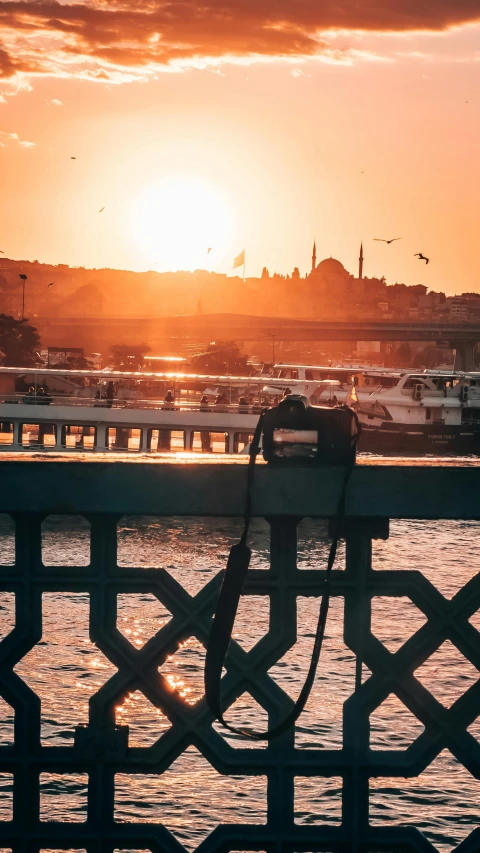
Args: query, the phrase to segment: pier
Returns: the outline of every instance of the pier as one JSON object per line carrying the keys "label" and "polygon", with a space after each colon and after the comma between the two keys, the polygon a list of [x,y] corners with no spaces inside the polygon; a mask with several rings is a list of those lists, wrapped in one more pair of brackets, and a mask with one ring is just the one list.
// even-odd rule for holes
{"label": "pier", "polygon": [[[293,730],[268,744],[232,747],[214,724],[204,699],[189,707],[168,685],[159,668],[189,636],[206,645],[221,581],[221,572],[193,595],[164,568],[122,567],[117,558],[117,525],[122,515],[208,517],[213,520],[243,516],[247,459],[238,457],[181,459],[50,455],[47,459],[12,454],[0,460],[0,512],[10,515],[15,525],[15,558],[13,564],[0,566],[0,590],[15,595],[15,628],[0,642],[0,695],[15,710],[14,745],[0,747],[0,772],[13,778],[13,815],[0,825],[0,847],[14,851],[79,848],[97,852],[131,849],[180,852],[184,849],[161,823],[122,823],[115,819],[115,775],[162,775],[191,744],[220,775],[267,778],[267,822],[257,825],[237,823],[220,824],[201,845],[201,851],[322,851],[326,853],[427,853],[435,849],[416,826],[373,825],[369,819],[370,781],[385,777],[417,777],[446,748],[475,779],[480,779],[480,742],[467,730],[480,714],[480,679],[447,708],[415,677],[415,671],[447,640],[480,671],[480,634],[469,620],[480,607],[480,573],[447,600],[422,573],[422,554],[416,569],[383,571],[372,567],[372,541],[388,539],[391,519],[480,520],[480,468],[479,463],[394,460],[359,460],[348,487],[343,535],[346,542],[345,569],[338,565],[333,570],[332,596],[344,600],[344,641],[356,659],[355,689],[343,707],[343,742],[338,749],[298,748]],[[253,516],[267,519],[270,526],[270,569],[251,568],[243,596],[266,597],[270,603],[268,632],[248,651],[232,641],[223,682],[224,704],[230,706],[247,691],[267,713],[272,726],[292,707],[292,699],[269,675],[270,668],[294,645],[297,634],[296,597],[318,597],[322,594],[325,567],[297,568],[297,527],[303,518],[331,519],[335,514],[343,471],[335,468],[272,468],[258,462],[253,493]],[[90,699],[88,724],[77,726],[71,747],[47,746],[40,740],[40,700],[13,669],[42,638],[42,593],[85,592],[90,596],[90,638],[118,670]],[[42,560],[42,524],[49,515],[84,515],[90,526],[90,564],[46,566]],[[40,775],[45,774],[88,774],[87,817],[81,824],[40,819]],[[396,652],[389,651],[372,630],[372,600],[376,597],[407,597],[427,620]],[[171,619],[138,650],[117,628],[117,595],[151,593],[171,614]],[[407,749],[371,749],[369,717],[393,693],[425,728]],[[338,823],[298,824],[294,818],[294,790],[297,777],[308,777],[311,783],[342,777],[341,818]],[[128,727],[117,724],[114,710],[132,690],[138,690],[169,719],[170,729],[149,748],[130,747]],[[480,850],[480,829],[473,829],[458,849],[468,853]]]}

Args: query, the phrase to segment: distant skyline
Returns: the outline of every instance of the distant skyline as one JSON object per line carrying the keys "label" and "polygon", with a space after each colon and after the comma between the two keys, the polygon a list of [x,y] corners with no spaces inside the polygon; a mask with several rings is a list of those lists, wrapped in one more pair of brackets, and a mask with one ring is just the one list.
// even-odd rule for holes
{"label": "distant skyline", "polygon": [[[0,248],[9,257],[82,266],[139,270],[204,269],[233,274],[233,258],[246,248],[247,276],[259,276],[263,267],[286,275],[297,265],[303,276],[311,267],[311,247],[315,238],[318,260],[333,255],[356,275],[360,241],[364,247],[364,274],[447,292],[480,291],[477,212],[480,183],[480,9],[477,0],[410,3],[394,0],[371,3],[338,2],[290,4],[288,20],[278,19],[279,5],[270,0],[260,6],[241,0],[233,6],[172,2],[168,21],[159,2],[145,8],[132,2],[37,3],[0,0]],[[404,237],[391,245],[375,242],[374,237]],[[428,268],[413,256],[419,251],[431,258]]]}

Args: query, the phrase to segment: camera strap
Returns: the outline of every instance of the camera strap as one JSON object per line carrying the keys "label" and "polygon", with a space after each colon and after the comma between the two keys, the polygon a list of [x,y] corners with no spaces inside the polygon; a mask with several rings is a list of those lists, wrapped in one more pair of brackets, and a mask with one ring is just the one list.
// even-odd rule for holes
{"label": "camera strap", "polygon": [[[220,693],[221,679],[242,590],[248,571],[252,550],[246,545],[251,518],[251,493],[254,477],[255,463],[263,427],[264,413],[261,413],[250,448],[247,478],[247,489],[243,533],[239,543],[231,548],[213,622],[206,654],[205,671],[205,694],[207,703],[214,716],[231,732],[256,740],[270,740],[283,734],[294,725],[306,706],[314,682],[323,642],[330,599],[331,573],[335,561],[345,507],[346,489],[355,464],[354,449],[359,437],[359,431],[352,437],[352,449],[351,458],[345,469],[334,521],[334,537],[330,547],[327,563],[313,650],[307,676],[296,702],[282,722],[266,731],[247,730],[235,727],[224,719]],[[359,425],[356,413],[352,413],[359,430]]]}

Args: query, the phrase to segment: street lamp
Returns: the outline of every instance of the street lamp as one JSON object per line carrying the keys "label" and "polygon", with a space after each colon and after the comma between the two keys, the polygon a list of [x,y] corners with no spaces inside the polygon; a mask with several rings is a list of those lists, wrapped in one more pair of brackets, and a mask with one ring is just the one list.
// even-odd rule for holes
{"label": "street lamp", "polygon": [[22,321],[24,320],[25,308],[25,283],[27,279],[27,275],[25,274],[19,274],[19,278],[21,279],[22,283],[22,318],[21,316]]}
{"label": "street lamp", "polygon": [[275,362],[275,339],[277,335],[272,333],[268,333],[269,335],[272,339],[272,374],[273,374]]}

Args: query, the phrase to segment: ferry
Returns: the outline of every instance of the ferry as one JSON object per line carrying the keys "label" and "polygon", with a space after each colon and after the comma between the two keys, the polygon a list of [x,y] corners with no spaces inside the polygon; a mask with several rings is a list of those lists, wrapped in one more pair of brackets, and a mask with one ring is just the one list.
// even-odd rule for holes
{"label": "ferry", "polygon": [[[238,453],[245,451],[251,441],[262,405],[269,405],[262,392],[266,377],[209,376],[179,373],[101,371],[0,367],[0,449],[13,451],[38,449],[49,450],[96,451]],[[303,392],[303,383],[296,383]]]}
{"label": "ferry", "polygon": [[348,402],[357,412],[362,428],[359,450],[381,454],[404,453],[459,455],[479,454],[480,450],[480,373],[468,373],[445,370],[427,370],[420,372],[409,369],[362,368],[358,366],[323,366],[292,364],[275,365],[274,376],[281,381],[304,381],[306,388],[313,379],[318,383],[317,390],[309,396],[311,404],[327,405]]}
{"label": "ferry", "polygon": [[478,454],[480,450],[480,374],[436,373],[426,372],[422,373],[406,372],[400,375],[364,374],[364,384],[351,402],[357,412],[362,428],[361,449],[380,454],[397,453],[408,453],[456,455]]}
{"label": "ferry", "polygon": [[211,376],[181,373],[98,371],[0,367],[0,449],[14,451],[42,450],[47,451],[126,452],[247,453],[262,407],[273,405],[288,391],[303,395],[312,404],[332,406],[347,403],[356,409],[363,430],[358,451],[386,454],[395,453],[464,455],[480,453],[480,373],[398,370],[375,368],[290,365],[277,365],[272,376]]}

